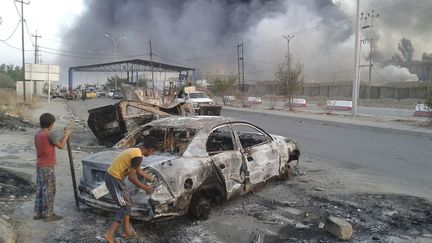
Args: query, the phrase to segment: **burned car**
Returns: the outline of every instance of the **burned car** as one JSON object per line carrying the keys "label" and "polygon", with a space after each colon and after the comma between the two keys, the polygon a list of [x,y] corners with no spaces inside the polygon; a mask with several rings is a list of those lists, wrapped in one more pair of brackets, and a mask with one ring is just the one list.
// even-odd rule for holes
{"label": "burned car", "polygon": [[[115,145],[112,150],[93,154],[83,159],[83,174],[79,187],[79,197],[81,202],[92,208],[112,211],[116,210],[117,206],[109,194],[96,199],[92,191],[104,183],[104,176],[113,158],[123,149],[135,146],[135,142],[146,136],[153,136],[159,141],[157,154],[144,158],[141,167],[147,172],[153,175],[158,179],[154,182],[155,192],[147,194],[126,180],[131,198],[132,204],[132,217],[137,219],[146,220],[169,218],[189,213],[193,218],[204,219],[208,217],[211,205],[225,201],[248,192],[272,178],[286,178],[291,171],[289,165],[290,161],[298,161],[300,154],[299,145],[291,139],[275,135],[270,135],[260,128],[246,121],[216,116],[198,116],[196,117],[170,117],[150,122],[129,134]],[[143,183],[149,183],[142,178]]]}

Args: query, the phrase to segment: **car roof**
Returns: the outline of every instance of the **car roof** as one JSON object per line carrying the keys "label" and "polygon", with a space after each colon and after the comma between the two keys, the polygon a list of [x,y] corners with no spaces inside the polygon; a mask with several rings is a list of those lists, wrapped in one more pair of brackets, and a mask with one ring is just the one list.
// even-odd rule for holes
{"label": "car roof", "polygon": [[247,122],[245,121],[228,117],[218,116],[204,116],[182,117],[178,117],[174,116],[171,117],[160,119],[147,124],[147,125],[156,126],[172,127],[187,128],[194,128],[200,130],[206,127],[213,127],[222,124],[232,122]]}

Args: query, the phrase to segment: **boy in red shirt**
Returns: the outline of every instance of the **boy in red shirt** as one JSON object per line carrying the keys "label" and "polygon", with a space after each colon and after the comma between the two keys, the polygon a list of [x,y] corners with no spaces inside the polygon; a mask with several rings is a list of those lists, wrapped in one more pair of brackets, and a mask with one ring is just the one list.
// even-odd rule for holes
{"label": "boy in red shirt", "polygon": [[44,113],[39,117],[41,129],[35,134],[35,144],[37,155],[37,159],[36,168],[37,166],[36,183],[35,214],[34,219],[36,220],[41,219],[46,222],[48,222],[62,219],[62,217],[54,214],[53,209],[54,199],[56,190],[55,173],[56,158],[55,147],[62,149],[65,145],[67,140],[71,134],[70,129],[65,129],[63,139],[57,140],[56,136],[51,131],[55,121],[55,117],[49,113]]}

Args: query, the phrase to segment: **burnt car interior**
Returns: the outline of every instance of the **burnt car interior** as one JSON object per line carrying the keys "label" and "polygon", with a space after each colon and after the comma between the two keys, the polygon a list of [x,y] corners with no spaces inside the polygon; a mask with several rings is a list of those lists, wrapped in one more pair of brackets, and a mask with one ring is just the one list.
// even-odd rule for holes
{"label": "burnt car interior", "polygon": [[184,128],[162,127],[151,127],[151,128],[144,130],[135,141],[135,145],[138,145],[145,137],[150,136],[155,137],[158,141],[158,146],[157,151],[164,153],[179,154],[183,154],[192,139],[196,133],[196,129]]}
{"label": "burnt car interior", "polygon": [[224,127],[213,130],[212,132],[209,136],[206,145],[206,149],[208,153],[212,154],[224,151],[230,150],[234,150],[234,145],[232,137],[232,134],[228,127]]}
{"label": "burnt car interior", "polygon": [[244,149],[260,144],[265,143],[269,141],[266,135],[254,128],[246,125],[235,125],[234,127],[243,149]]}

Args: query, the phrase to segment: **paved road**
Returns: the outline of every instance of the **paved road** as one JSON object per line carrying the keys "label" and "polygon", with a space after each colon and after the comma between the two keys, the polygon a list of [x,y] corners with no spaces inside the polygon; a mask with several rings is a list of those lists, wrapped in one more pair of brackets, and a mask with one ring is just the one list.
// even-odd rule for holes
{"label": "paved road", "polygon": [[[319,122],[306,120],[299,123],[299,119],[267,114],[236,111],[223,110],[222,115],[244,119],[255,123],[270,133],[277,134],[293,138],[301,144],[303,155],[303,160],[311,158],[327,165],[348,170],[377,178],[379,182],[415,191],[419,194],[432,195],[432,141],[422,137],[408,136],[367,130],[363,130],[355,125],[351,128],[324,125]],[[83,102],[79,101],[68,101],[74,112],[83,120],[87,120],[88,114],[86,110],[118,102],[109,98],[98,98]]]}
{"label": "paved road", "polygon": [[364,130],[358,127],[348,128],[333,126],[328,126],[315,122],[305,120],[301,122],[297,119],[274,115],[224,110],[222,115],[249,120],[271,133],[290,137],[298,141],[301,145],[303,153],[303,159],[310,158],[334,167],[342,167],[349,170],[377,178],[380,182],[417,192],[422,195],[432,195],[432,141],[421,137],[407,136]]}
{"label": "paved road", "polygon": [[[382,116],[400,118],[422,119],[423,118],[412,117],[415,110],[415,106],[411,109],[393,108],[378,107],[374,107],[358,106],[358,114],[368,116]],[[308,107],[304,108],[296,108],[299,110],[303,110],[313,112],[321,113],[324,111],[320,107],[315,104],[308,104]],[[270,107],[270,102],[264,100],[261,106],[266,108]],[[333,113],[338,114],[350,114],[350,111],[332,111]],[[280,109],[284,107],[284,102],[277,102],[276,107]]]}

